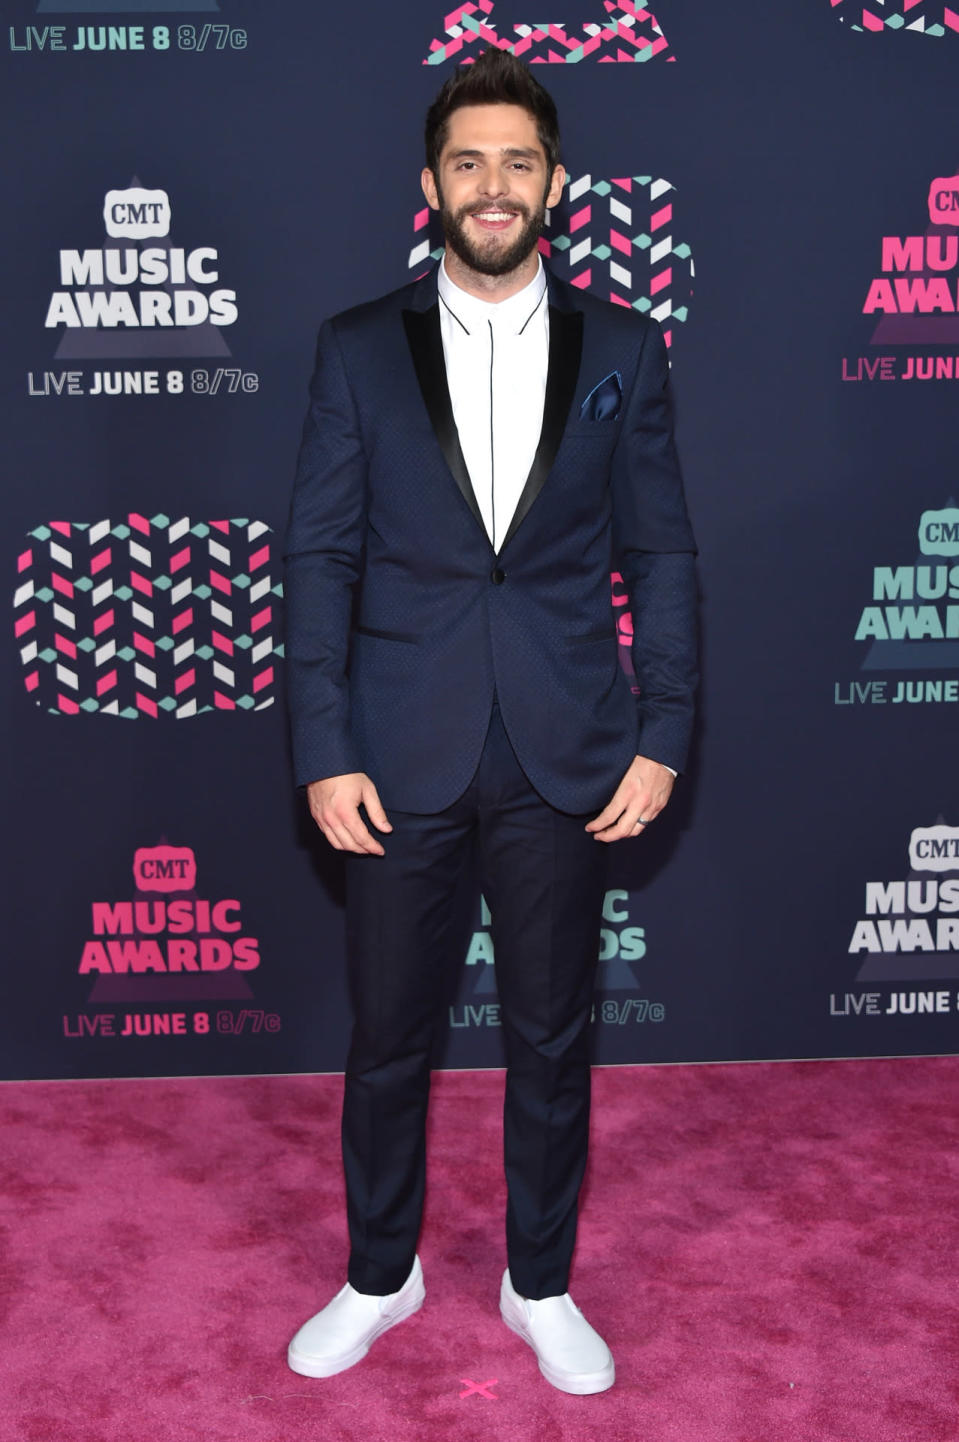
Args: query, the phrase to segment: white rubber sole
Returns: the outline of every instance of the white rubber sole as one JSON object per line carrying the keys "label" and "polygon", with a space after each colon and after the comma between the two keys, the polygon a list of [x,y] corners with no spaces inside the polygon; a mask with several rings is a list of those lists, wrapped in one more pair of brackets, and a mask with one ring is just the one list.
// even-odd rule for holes
{"label": "white rubber sole", "polygon": [[298,1352],[291,1341],[287,1355],[288,1366],[297,1374],[312,1378],[324,1378],[334,1376],[354,1366],[366,1356],[374,1342],[387,1331],[422,1308],[425,1298],[425,1289],[409,1297],[396,1312],[382,1318],[374,1330],[359,1344],[350,1351],[330,1358],[321,1358]]}
{"label": "white rubber sole", "polygon": [[615,1364],[611,1355],[607,1366],[593,1373],[578,1373],[552,1367],[542,1358],[527,1328],[525,1314],[512,1307],[508,1300],[502,1300],[500,1310],[502,1319],[506,1326],[531,1347],[537,1357],[539,1369],[548,1382],[559,1390],[572,1395],[590,1395],[602,1392],[612,1387],[615,1381]]}

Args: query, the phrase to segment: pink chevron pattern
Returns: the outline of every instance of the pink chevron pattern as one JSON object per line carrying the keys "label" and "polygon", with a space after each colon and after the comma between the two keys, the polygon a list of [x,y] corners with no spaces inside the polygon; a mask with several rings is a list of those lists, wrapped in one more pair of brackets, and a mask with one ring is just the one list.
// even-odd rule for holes
{"label": "pink chevron pattern", "polygon": [[860,0],[830,0],[830,4],[840,21],[856,32],[864,33],[903,30],[939,38],[948,33],[959,33],[959,12],[943,4],[941,0],[870,0],[869,4],[863,5]]}
{"label": "pink chevron pattern", "polygon": [[[539,244],[554,272],[577,288],[586,289],[608,301],[649,314],[662,325],[667,345],[671,346],[678,329],[686,323],[693,289],[694,263],[689,244],[675,238],[675,187],[667,180],[644,175],[597,181],[588,175],[568,178],[564,198],[549,216],[547,229]],[[421,274],[430,260],[440,258],[444,250],[434,213],[425,208],[414,213],[414,244],[409,253],[408,267]]]}
{"label": "pink chevron pattern", "polygon": [[275,660],[284,653],[278,634],[277,604],[283,589],[274,576],[269,526],[248,518],[202,522],[132,512],[118,523],[51,522],[33,529],[17,559],[14,629],[24,670],[24,685],[36,704],[55,714],[103,713],[130,719],[168,714],[182,719],[213,711],[260,710],[274,704]]}
{"label": "pink chevron pattern", "polygon": [[630,0],[602,0],[602,7],[597,3],[597,22],[582,24],[580,33],[570,34],[562,22],[514,24],[512,38],[499,35],[493,15],[496,0],[477,0],[473,3],[458,4],[445,18],[443,36],[432,39],[424,65],[440,65],[455,58],[458,63],[468,63],[489,46],[508,50],[528,63],[557,63],[572,64],[588,61],[630,63],[643,62],[656,58],[675,60],[662,29],[651,10]]}
{"label": "pink chevron pattern", "polygon": [[565,199],[552,214],[540,247],[556,272],[576,287],[589,290],[607,300],[652,316],[662,325],[667,345],[672,345],[676,329],[687,321],[694,267],[690,246],[674,236],[674,187],[669,181],[647,175],[598,180],[587,175],[568,179]]}

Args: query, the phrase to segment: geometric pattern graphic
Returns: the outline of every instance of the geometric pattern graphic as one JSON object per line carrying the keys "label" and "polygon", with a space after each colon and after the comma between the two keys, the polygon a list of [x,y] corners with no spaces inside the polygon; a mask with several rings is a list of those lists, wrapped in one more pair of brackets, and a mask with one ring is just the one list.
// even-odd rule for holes
{"label": "geometric pattern graphic", "polygon": [[275,659],[284,655],[277,628],[282,584],[273,578],[269,527],[261,521],[242,519],[191,522],[190,517],[144,516],[134,512],[117,522],[51,522],[34,527],[17,561],[18,580],[14,598],[15,632],[24,670],[24,685],[38,705],[57,715],[104,714],[126,718],[173,716],[181,720],[205,713],[262,710],[275,700]]}
{"label": "geometric pattern graphic", "polygon": [[948,32],[959,33],[959,13],[943,4],[943,0],[869,0],[869,5],[863,5],[860,0],[830,0],[831,7],[837,12],[840,23],[848,23],[852,31],[874,33],[890,30],[906,30],[940,38]]}
{"label": "geometric pattern graphic", "polygon": [[424,64],[436,66],[456,57],[459,63],[470,62],[487,46],[507,50],[526,62],[576,64],[584,61],[642,63],[658,57],[672,62],[667,40],[653,13],[643,5],[626,0],[606,0],[596,6],[597,15],[606,14],[600,21],[582,24],[576,33],[569,33],[563,21],[514,24],[512,40],[498,34],[495,20],[491,19],[495,0],[477,0],[477,3],[458,4],[444,19],[444,36],[432,40]]}
{"label": "geometric pattern graphic", "polygon": [[[674,235],[674,186],[667,180],[644,175],[608,180],[587,176],[568,177],[562,199],[547,216],[547,226],[538,246],[560,278],[603,299],[648,314],[662,325],[667,346],[672,346],[674,328],[687,322],[695,268],[690,246]],[[415,243],[408,256],[410,270],[444,254],[436,213],[425,207],[414,215]]]}
{"label": "geometric pattern graphic", "polygon": [[662,325],[667,346],[672,344],[673,326],[686,323],[695,271],[689,244],[674,237],[674,186],[667,180],[646,175],[607,180],[585,176],[569,179],[561,203],[553,212],[539,246],[561,278],[604,299],[648,314]]}

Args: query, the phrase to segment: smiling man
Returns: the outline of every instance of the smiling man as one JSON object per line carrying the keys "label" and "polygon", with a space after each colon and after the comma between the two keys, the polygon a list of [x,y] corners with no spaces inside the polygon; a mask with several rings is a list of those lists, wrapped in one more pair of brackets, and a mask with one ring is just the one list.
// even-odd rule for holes
{"label": "smiling man", "polygon": [[[351,1249],[347,1284],[290,1342],[289,1366],[308,1377],[329,1377],[360,1361],[378,1336],[420,1308],[426,1293],[416,1247],[422,1213],[429,1069],[444,974],[462,961],[451,949],[451,907],[457,878],[475,846],[491,918],[507,1062],[504,1143],[508,1196],[501,1317],[535,1351],[543,1376],[567,1393],[598,1393],[614,1383],[613,1357],[567,1293],[589,1121],[589,1027],[608,845],[639,836],[665,806],[688,747],[696,672],[694,550],[673,443],[666,351],[656,323],[573,290],[545,272],[536,243],[564,185],[555,106],[546,91],[511,54],[491,49],[448,79],[427,115],[423,192],[445,227],[445,254],[438,268],[394,294],[336,316],[321,328],[287,542],[288,651],[295,765],[315,822],[346,863],[348,961],[354,1025],[344,1085],[343,1152]],[[609,577],[620,569],[632,602],[637,698],[619,665]]]}

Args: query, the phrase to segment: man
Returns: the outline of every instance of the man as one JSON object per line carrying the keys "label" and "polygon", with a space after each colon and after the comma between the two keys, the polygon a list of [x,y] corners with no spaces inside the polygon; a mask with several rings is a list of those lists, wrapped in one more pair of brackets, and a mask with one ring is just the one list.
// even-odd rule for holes
{"label": "man", "polygon": [[[425,1291],[416,1249],[424,1189],[424,1132],[440,973],[451,963],[448,939],[453,886],[474,836],[491,917],[508,1065],[504,1124],[508,1266],[500,1292],[503,1321],[532,1346],[546,1379],[568,1393],[594,1393],[613,1385],[613,1357],[566,1292],[590,1113],[588,1035],[608,843],[639,835],[665,805],[687,749],[695,675],[693,546],[673,447],[666,352],[656,324],[571,289],[543,271],[536,240],[565,183],[554,103],[522,63],[494,48],[450,78],[427,114],[424,195],[443,220],[446,253],[438,269],[390,296],[341,314],[322,326],[288,537],[289,664],[296,773],[319,828],[346,860],[348,960],[355,1023],[345,1079],[343,1150],[351,1247],[347,1286],[290,1342],[289,1365],[306,1376],[330,1376],[359,1361],[377,1336],[421,1307]],[[619,666],[609,578],[614,559],[631,593],[638,702]]]}

